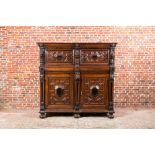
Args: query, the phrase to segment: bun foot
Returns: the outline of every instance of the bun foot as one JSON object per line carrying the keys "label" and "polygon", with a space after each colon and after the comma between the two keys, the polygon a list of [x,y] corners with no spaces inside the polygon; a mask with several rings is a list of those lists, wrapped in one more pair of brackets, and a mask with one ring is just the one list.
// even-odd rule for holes
{"label": "bun foot", "polygon": [[40,113],[39,117],[42,119],[46,118],[47,117],[47,113],[45,111],[44,113]]}
{"label": "bun foot", "polygon": [[80,118],[80,114],[76,114],[78,113],[74,114],[74,118]]}
{"label": "bun foot", "polygon": [[109,112],[108,111],[107,116],[108,118],[113,119],[114,117],[113,113]]}

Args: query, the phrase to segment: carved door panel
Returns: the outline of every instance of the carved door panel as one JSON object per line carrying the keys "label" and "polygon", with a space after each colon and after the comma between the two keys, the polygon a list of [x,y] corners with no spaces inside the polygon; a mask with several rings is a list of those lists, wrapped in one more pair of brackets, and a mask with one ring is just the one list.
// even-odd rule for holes
{"label": "carved door panel", "polygon": [[62,112],[66,109],[68,111],[73,109],[73,75],[65,73],[63,74],[52,74],[46,75],[46,87],[45,98],[46,108],[51,110],[60,111],[62,110]]}
{"label": "carved door panel", "polygon": [[80,106],[81,112],[102,112],[108,109],[108,76],[110,75],[100,74],[83,74],[82,76],[81,85],[81,89]]}

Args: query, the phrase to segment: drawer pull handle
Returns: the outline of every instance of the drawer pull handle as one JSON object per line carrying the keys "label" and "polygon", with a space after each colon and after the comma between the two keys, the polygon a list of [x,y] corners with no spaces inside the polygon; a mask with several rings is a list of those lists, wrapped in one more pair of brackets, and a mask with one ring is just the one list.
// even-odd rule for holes
{"label": "drawer pull handle", "polygon": [[59,97],[63,96],[64,92],[64,87],[62,86],[55,86],[55,94]]}
{"label": "drawer pull handle", "polygon": [[56,54],[55,57],[58,61],[59,59],[59,61],[64,59],[64,58],[63,54]]}
{"label": "drawer pull handle", "polygon": [[99,94],[99,86],[95,85],[97,86],[91,86],[90,88],[90,92],[91,96],[95,97],[96,96]]}
{"label": "drawer pull handle", "polygon": [[92,57],[93,60],[95,60],[99,57],[98,56],[97,54],[93,54]]}

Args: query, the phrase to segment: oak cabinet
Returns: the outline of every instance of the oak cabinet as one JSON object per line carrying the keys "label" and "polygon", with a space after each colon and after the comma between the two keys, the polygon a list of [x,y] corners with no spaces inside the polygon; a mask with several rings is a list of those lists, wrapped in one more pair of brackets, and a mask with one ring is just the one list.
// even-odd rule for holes
{"label": "oak cabinet", "polygon": [[113,96],[114,74],[114,54],[116,43],[38,43],[40,50],[40,118],[45,118],[47,115],[47,113],[73,113],[75,117],[79,117],[81,113],[107,113],[108,118],[113,118],[114,109],[113,106]]}

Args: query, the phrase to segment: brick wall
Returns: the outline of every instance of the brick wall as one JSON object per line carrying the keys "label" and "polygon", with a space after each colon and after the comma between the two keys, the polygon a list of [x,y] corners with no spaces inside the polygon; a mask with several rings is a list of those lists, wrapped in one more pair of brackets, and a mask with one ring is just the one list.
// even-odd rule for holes
{"label": "brick wall", "polygon": [[60,26],[56,27],[15,27],[11,26],[7,27],[0,27],[0,107],[11,108],[39,107],[39,94],[40,90],[39,83],[39,49],[37,46],[36,42],[106,42],[117,42],[115,57],[115,64],[116,68],[115,73],[114,100],[115,106],[139,106],[137,107],[146,106],[155,106],[155,27],[113,27],[115,26],[107,27],[88,27],[84,26],[80,27],[64,27]]}

